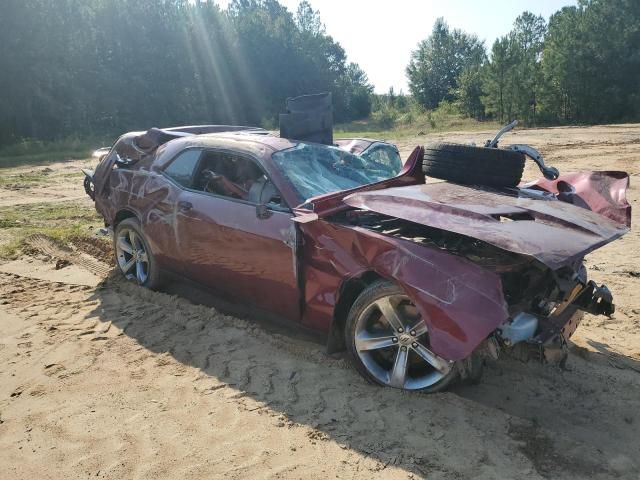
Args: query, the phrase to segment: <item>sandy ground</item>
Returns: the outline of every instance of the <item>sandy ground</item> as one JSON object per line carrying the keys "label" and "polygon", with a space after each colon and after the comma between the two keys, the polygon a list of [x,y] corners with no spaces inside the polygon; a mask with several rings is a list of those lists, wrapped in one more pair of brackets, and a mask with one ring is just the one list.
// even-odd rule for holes
{"label": "sandy ground", "polygon": [[[84,249],[62,250],[42,239],[34,239],[33,254],[0,266],[0,478],[418,478],[441,479],[484,478],[640,478],[640,268],[638,230],[587,257],[590,278],[609,284],[619,307],[613,319],[587,316],[575,335],[567,370],[504,359],[487,366],[481,385],[459,385],[450,392],[432,395],[413,394],[369,386],[342,359],[325,356],[323,346],[298,333],[287,333],[259,319],[230,317],[189,297],[148,291],[124,282],[103,263],[105,252]],[[522,131],[505,139],[505,143],[530,143],[540,148],[550,163],[565,172],[592,169],[626,169],[633,177],[628,197],[638,221],[638,191],[634,184],[639,172],[640,125],[580,128],[557,128]],[[82,188],[61,174],[54,185],[29,187],[16,195],[15,190],[0,188],[0,204],[17,204],[50,198],[61,200],[82,197]],[[481,143],[492,133],[455,133],[436,138]],[[414,145],[436,140],[435,135],[398,141],[405,156]],[[46,167],[56,172],[88,163],[73,162]],[[54,258],[71,259],[72,265],[56,270]],[[536,171],[528,168],[526,176],[534,179]],[[45,167],[30,167],[22,170],[32,172]]]}

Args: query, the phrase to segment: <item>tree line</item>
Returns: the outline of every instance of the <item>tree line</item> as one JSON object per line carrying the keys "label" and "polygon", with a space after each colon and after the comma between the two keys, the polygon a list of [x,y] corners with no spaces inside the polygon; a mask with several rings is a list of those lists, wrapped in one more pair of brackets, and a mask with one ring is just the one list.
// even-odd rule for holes
{"label": "tree line", "polygon": [[548,23],[541,17],[526,11],[519,16],[508,34],[496,40],[489,53],[476,36],[456,29],[451,30],[442,18],[437,21],[430,36],[413,51],[407,74],[411,93],[416,101],[429,110],[435,108],[443,102],[450,102],[464,114],[480,119],[491,117],[503,122],[518,118],[529,124],[603,123],[636,120],[640,119],[640,3],[636,0],[580,0],[577,6],[565,7],[551,16]]}
{"label": "tree line", "polygon": [[348,62],[343,48],[326,32],[319,15],[306,1],[302,1],[295,12],[290,12],[276,0],[233,0],[224,11],[212,0],[5,0],[0,15],[0,99],[0,143],[10,143],[23,138],[53,139],[71,135],[116,134],[126,130],[196,123],[223,123],[277,126],[277,115],[283,111],[286,97],[312,92],[331,91],[333,96],[335,119],[341,122],[369,115],[372,89],[365,73],[357,64]]}
{"label": "tree line", "polygon": [[430,36],[418,44],[407,68],[411,97],[391,95],[375,96],[366,74],[357,64],[348,62],[344,48],[327,33],[318,13],[304,0],[293,13],[275,0],[232,0],[224,10],[212,0],[4,0],[0,20],[0,145],[27,138],[50,139],[73,136],[116,134],[127,130],[191,123],[223,123],[261,125],[275,128],[286,97],[322,91],[332,91],[335,121],[342,122],[362,118],[392,101],[395,109],[417,104],[429,111],[443,106],[480,120],[491,118],[504,122],[516,118],[531,124],[599,123],[640,120],[640,0],[580,0],[577,6],[562,8],[548,20],[527,12],[518,16],[510,33],[496,40],[489,51],[475,35],[449,28],[443,18],[436,21]]}

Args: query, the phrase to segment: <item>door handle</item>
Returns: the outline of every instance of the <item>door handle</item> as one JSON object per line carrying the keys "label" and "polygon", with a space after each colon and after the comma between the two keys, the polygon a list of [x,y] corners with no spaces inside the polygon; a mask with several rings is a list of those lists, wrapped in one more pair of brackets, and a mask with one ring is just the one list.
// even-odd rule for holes
{"label": "door handle", "polygon": [[187,201],[179,201],[178,203],[178,207],[180,211],[188,211],[192,209],[193,207],[192,203]]}

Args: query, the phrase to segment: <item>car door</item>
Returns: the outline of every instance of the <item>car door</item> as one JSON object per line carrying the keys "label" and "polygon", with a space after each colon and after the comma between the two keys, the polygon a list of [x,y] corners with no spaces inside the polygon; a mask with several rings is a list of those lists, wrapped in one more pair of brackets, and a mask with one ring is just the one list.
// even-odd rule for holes
{"label": "car door", "polygon": [[258,203],[192,189],[186,189],[181,192],[177,202],[176,231],[177,246],[184,261],[185,275],[233,300],[254,305],[294,321],[300,320],[300,301],[295,259],[296,231],[291,210],[275,205],[259,205]]}
{"label": "car door", "polygon": [[175,235],[176,217],[179,211],[179,198],[184,189],[191,188],[193,178],[202,150],[190,148],[182,151],[173,158],[163,170],[152,171],[148,174],[158,178],[146,182],[144,192],[140,199],[145,203],[143,227],[147,239],[161,268],[180,274],[184,274],[184,258],[182,258],[182,250],[178,248]]}

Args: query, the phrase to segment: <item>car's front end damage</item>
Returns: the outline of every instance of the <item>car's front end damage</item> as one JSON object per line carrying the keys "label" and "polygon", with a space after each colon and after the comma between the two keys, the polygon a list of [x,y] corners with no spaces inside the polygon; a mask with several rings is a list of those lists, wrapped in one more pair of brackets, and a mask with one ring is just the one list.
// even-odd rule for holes
{"label": "car's front end damage", "polygon": [[[612,315],[615,308],[608,288],[588,280],[582,258],[572,264],[553,270],[535,259],[503,250],[476,239],[365,211],[350,211],[338,221],[343,224],[393,238],[396,249],[393,255],[385,253],[383,262],[371,262],[382,275],[394,276],[421,303],[430,332],[433,350],[447,360],[464,361],[474,354],[497,357],[500,351],[509,351],[521,358],[532,358],[554,362],[562,362],[566,355],[566,343],[578,326],[585,312],[597,315]],[[446,255],[428,256],[419,250],[408,247],[405,242],[416,244]]]}
{"label": "car's front end damage", "polygon": [[[583,261],[586,254],[618,238],[628,231],[628,223],[618,223],[587,209],[568,204],[548,192],[526,189],[503,191],[441,183],[353,194],[345,199],[346,203],[364,212],[375,212],[383,216],[367,226],[388,235],[442,250],[465,259],[498,275],[502,286],[502,295],[507,306],[508,319],[495,318],[495,330],[487,337],[494,345],[487,350],[495,355],[497,348],[515,348],[520,354],[529,352],[548,360],[562,360],[567,339],[573,334],[585,312],[597,315],[612,315],[615,309],[611,294],[607,287],[588,280]],[[620,210],[628,210],[624,197],[618,193],[618,207],[613,216],[617,220],[621,218]]]}
{"label": "car's front end damage", "polygon": [[522,359],[533,358],[550,362],[563,362],[566,357],[566,342],[574,333],[581,321],[584,313],[611,316],[615,310],[611,293],[605,285],[599,285],[587,278],[587,271],[581,258],[572,263],[555,271],[536,261],[526,268],[500,273],[506,302],[509,306],[509,319],[496,330],[494,337],[501,349],[508,349]]}
{"label": "car's front end damage", "polygon": [[[611,316],[615,309],[612,296],[607,287],[588,279],[583,258],[590,252],[622,236],[630,227],[630,208],[624,198],[629,178],[621,172],[594,172],[574,174],[513,189],[495,189],[442,182],[426,184],[420,179],[410,183],[412,167],[408,166],[403,174],[382,187],[369,187],[342,196],[319,199],[312,203],[316,213],[308,216],[310,221],[300,220],[305,228],[313,228],[315,238],[332,238],[362,262],[348,274],[359,275],[358,270],[372,270],[400,285],[417,305],[427,326],[431,350],[444,360],[457,363],[463,375],[471,375],[475,358],[509,352],[521,358],[534,358],[550,362],[563,362],[566,357],[567,341],[574,333],[585,313]],[[324,244],[323,250],[339,251],[337,246]]]}

